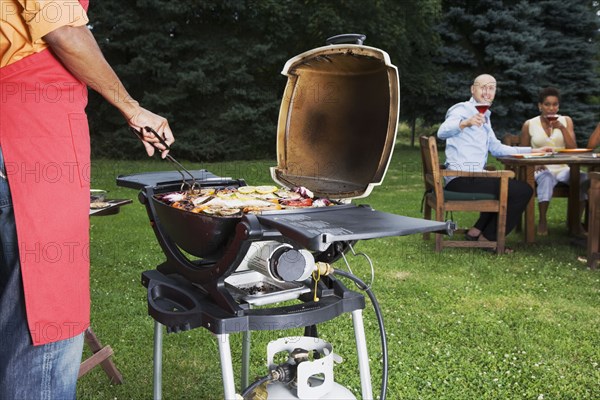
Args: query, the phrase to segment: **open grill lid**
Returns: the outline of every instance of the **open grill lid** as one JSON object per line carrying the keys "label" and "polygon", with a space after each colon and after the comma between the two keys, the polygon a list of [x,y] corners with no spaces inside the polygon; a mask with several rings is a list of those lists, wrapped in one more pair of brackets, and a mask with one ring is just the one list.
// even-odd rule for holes
{"label": "open grill lid", "polygon": [[305,186],[318,196],[336,199],[348,199],[368,196],[373,187],[382,183],[391,158],[396,136],[399,111],[399,82],[397,68],[391,64],[389,55],[382,50],[357,44],[345,44],[320,47],[301,54],[291,59],[285,64],[282,74],[288,76],[279,116],[277,138],[277,166],[270,169],[274,181],[286,187]]}

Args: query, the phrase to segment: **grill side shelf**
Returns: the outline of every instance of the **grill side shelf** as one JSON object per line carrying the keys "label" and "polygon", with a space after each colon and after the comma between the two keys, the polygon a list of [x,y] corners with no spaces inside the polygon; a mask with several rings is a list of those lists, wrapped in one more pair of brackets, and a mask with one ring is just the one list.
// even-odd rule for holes
{"label": "grill side shelf", "polygon": [[295,211],[287,211],[283,213],[263,214],[258,216],[260,223],[271,228],[276,229],[284,236],[313,251],[325,251],[332,242],[350,241],[388,237],[430,232],[451,233],[451,227],[445,222],[433,221],[403,216],[377,211],[368,206],[347,205]]}
{"label": "grill side shelf", "polygon": [[[182,175],[177,171],[159,171],[155,172],[150,172],[118,176],[116,180],[117,186],[140,190],[148,186],[154,187],[164,185],[182,182]],[[217,176],[206,170],[195,170],[190,171],[198,183],[207,184],[221,184],[224,182],[231,181],[231,178],[226,178]],[[185,178],[189,180],[189,176]]]}

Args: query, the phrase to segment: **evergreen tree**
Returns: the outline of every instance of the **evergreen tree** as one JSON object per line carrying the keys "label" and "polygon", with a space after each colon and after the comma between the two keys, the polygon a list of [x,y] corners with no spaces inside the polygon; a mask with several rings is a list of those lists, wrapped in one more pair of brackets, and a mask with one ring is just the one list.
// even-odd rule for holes
{"label": "evergreen tree", "polygon": [[[192,1],[138,0],[135,5],[117,1],[96,2],[96,10],[91,10],[94,31],[107,57],[113,64],[131,92],[146,107],[165,116],[169,119],[177,140],[175,154],[180,158],[194,160],[217,160],[227,158],[242,158],[263,157],[275,148],[275,124],[279,103],[277,96],[286,81],[277,74],[285,60],[283,44],[273,45],[281,31],[274,29],[274,23],[285,10],[274,2],[271,8],[267,2],[252,3],[241,1]],[[115,125],[102,109],[94,120],[93,138],[103,142],[110,136],[119,145],[108,148],[100,143],[96,147],[111,156],[118,150],[121,156],[129,155],[130,137],[123,138],[122,121]],[[269,36],[271,40],[265,41],[265,36]]]}
{"label": "evergreen tree", "polygon": [[474,76],[483,73],[490,73],[497,79],[499,89],[492,109],[494,113],[493,124],[498,136],[519,132],[523,122],[537,114],[537,94],[540,88],[551,85],[562,91],[561,112],[573,117],[576,133],[582,144],[598,117],[598,107],[593,105],[591,97],[598,92],[599,82],[595,67],[597,61],[598,19],[594,12],[592,2],[585,0],[565,2],[558,0],[529,1],[485,0],[476,2],[464,1],[443,1],[443,21],[439,24],[438,29],[445,44],[438,61],[444,69],[445,104],[438,103],[435,115],[441,120],[447,108],[456,102],[466,100],[469,96],[469,88]]}
{"label": "evergreen tree", "polygon": [[[276,126],[281,97],[286,81],[280,72],[287,59],[307,50],[324,45],[327,37],[342,33],[363,33],[367,35],[367,44],[387,51],[400,70],[402,93],[402,109],[408,108],[426,93],[432,94],[435,86],[430,55],[437,44],[436,34],[429,29],[438,13],[438,0],[410,0],[399,2],[392,0],[363,1],[269,0],[256,1],[244,0],[182,0],[175,2],[164,0],[141,0],[125,2],[118,0],[93,1],[90,13],[93,30],[106,56],[122,78],[133,96],[146,107],[168,117],[177,138],[173,154],[183,159],[208,160],[273,157],[275,153]],[[90,115],[95,155],[118,156],[136,156],[139,152],[132,136],[126,132],[122,118],[93,95]]]}

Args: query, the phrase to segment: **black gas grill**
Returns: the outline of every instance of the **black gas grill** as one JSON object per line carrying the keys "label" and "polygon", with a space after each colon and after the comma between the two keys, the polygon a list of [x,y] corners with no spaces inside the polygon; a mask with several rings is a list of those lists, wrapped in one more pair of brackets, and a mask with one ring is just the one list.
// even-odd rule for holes
{"label": "black gas grill", "polygon": [[[395,140],[399,105],[397,71],[384,51],[359,44],[347,45],[331,45],[306,52],[288,61],[283,72],[288,78],[279,118],[277,153],[278,165],[270,170],[275,182],[285,187],[304,186],[319,196],[333,199],[342,204],[326,207],[275,211],[232,217],[196,214],[174,208],[157,200],[157,195],[181,190],[181,175],[176,171],[121,176],[117,180],[118,185],[140,190],[139,200],[145,205],[153,229],[167,259],[154,270],[143,272],[142,281],[148,290],[149,315],[172,332],[203,327],[218,335],[255,330],[272,330],[307,327],[307,335],[316,333],[316,325],[346,312],[356,313],[365,307],[364,295],[348,289],[332,275],[321,276],[316,285],[313,275],[342,257],[357,241],[427,232],[452,232],[453,224],[406,217],[378,211],[366,205],[351,204],[351,199],[367,196],[374,187],[382,182],[390,160]],[[191,171],[197,187],[235,188],[246,185],[245,180],[219,177],[205,170]],[[233,398],[235,394],[228,348],[220,348],[226,398]],[[361,322],[356,334],[359,357],[364,359],[367,351]],[[160,375],[155,364],[155,398],[160,392]],[[367,362],[361,368],[361,381],[369,374]],[[160,336],[155,344],[155,351],[162,349]],[[367,388],[363,388],[363,396],[369,396],[370,380]],[[298,300],[290,304],[280,305],[285,300]]]}

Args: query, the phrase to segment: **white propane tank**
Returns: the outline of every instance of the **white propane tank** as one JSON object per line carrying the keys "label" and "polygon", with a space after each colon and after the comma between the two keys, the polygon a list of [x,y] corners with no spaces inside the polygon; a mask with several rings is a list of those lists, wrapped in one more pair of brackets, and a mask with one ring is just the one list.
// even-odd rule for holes
{"label": "white propane tank", "polygon": [[[297,397],[297,391],[280,382],[275,382],[267,386],[268,400],[289,400],[287,399],[322,400],[328,399],[337,400],[356,400],[356,398],[349,389],[335,382],[333,382],[328,392],[320,397]],[[316,378],[309,378],[308,383],[310,385],[322,383]]]}
{"label": "white propane tank", "polygon": [[269,368],[273,369],[278,366],[274,362],[275,355],[282,352],[286,352],[291,360],[293,352],[301,349],[309,353],[316,351],[320,357],[313,360],[303,360],[297,364],[297,374],[295,380],[287,384],[278,381],[267,384],[268,400],[275,400],[293,399],[310,400],[332,399],[339,400],[357,400],[350,390],[334,381],[333,370],[334,361],[340,364],[341,358],[333,353],[332,345],[322,339],[310,337],[287,337],[270,342],[267,348],[267,357]]}

